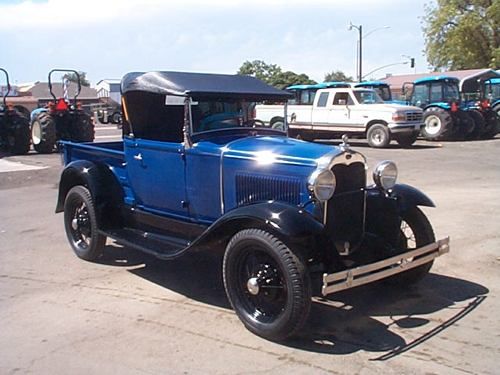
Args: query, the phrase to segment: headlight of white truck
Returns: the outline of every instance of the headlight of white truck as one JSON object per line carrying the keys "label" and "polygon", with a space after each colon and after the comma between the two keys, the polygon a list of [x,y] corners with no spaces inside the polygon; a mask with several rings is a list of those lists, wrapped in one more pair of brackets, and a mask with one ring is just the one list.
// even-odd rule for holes
{"label": "headlight of white truck", "polygon": [[391,161],[381,161],[375,168],[373,172],[373,179],[376,185],[384,190],[388,190],[392,189],[395,185],[397,180],[397,168],[395,163]]}
{"label": "headlight of white truck", "polygon": [[401,111],[397,111],[392,114],[392,120],[396,122],[401,121],[406,121],[406,113]]}
{"label": "headlight of white truck", "polygon": [[335,190],[336,184],[336,180],[335,176],[332,171],[327,169],[323,170],[320,169],[315,171],[310,177],[308,182],[308,186],[309,190],[313,193],[316,199],[323,202],[329,200],[333,195]]}

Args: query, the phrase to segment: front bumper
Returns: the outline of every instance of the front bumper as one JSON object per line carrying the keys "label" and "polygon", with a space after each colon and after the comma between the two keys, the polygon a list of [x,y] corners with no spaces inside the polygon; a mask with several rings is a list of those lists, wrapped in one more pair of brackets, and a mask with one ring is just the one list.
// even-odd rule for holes
{"label": "front bumper", "polygon": [[449,236],[438,241],[414,250],[373,263],[350,269],[330,274],[323,274],[323,283],[322,292],[323,296],[372,282],[403,272],[429,262],[445,253],[449,252]]}
{"label": "front bumper", "polygon": [[417,122],[419,123],[411,122],[398,122],[394,123],[389,123],[388,126],[392,134],[397,133],[403,133],[418,132],[425,126],[425,122]]}

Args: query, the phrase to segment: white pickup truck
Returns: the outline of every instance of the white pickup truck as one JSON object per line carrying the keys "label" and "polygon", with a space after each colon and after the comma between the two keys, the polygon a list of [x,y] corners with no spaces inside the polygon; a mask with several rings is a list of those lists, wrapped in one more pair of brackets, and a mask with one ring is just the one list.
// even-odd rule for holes
{"label": "white pickup truck", "polygon": [[[374,90],[361,88],[330,88],[317,91],[312,105],[288,105],[287,110],[287,118],[290,136],[306,140],[323,139],[331,139],[346,133],[353,137],[366,137],[370,146],[380,148],[388,146],[391,140],[396,140],[402,147],[409,147],[415,142],[423,125],[423,110],[417,107],[385,103]],[[283,126],[283,105],[256,105],[256,118],[265,122],[276,128]]]}

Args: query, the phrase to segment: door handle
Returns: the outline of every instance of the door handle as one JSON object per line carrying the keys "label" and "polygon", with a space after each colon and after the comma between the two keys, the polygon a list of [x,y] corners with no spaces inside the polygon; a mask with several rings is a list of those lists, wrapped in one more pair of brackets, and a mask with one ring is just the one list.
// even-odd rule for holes
{"label": "door handle", "polygon": [[133,156],[134,159],[140,161],[144,160],[143,159],[143,158],[141,153],[138,154]]}

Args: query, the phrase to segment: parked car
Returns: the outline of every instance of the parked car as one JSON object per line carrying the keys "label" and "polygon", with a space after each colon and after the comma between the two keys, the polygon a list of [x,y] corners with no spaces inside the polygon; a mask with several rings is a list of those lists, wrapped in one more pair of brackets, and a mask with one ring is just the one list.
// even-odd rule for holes
{"label": "parked car", "polygon": [[123,245],[169,260],[201,250],[223,254],[223,279],[228,298],[237,315],[249,330],[270,340],[283,340],[299,332],[309,314],[312,296],[324,296],[383,278],[405,286],[415,282],[428,273],[435,258],[449,250],[449,239],[436,240],[431,225],[419,206],[435,207],[431,199],[413,187],[397,183],[397,167],[393,162],[383,161],[374,168],[373,185],[366,182],[366,159],[348,145],[347,138],[339,148],[287,138],[287,123],[280,129],[271,128],[254,115],[255,103],[263,101],[286,101],[291,95],[248,76],[170,72],[128,73],[122,81],[124,124],[124,141],[107,143],[85,143],[61,142],[65,167],[61,175],[56,212],[64,212],[64,225],[70,245],[78,257],[91,261],[100,258],[108,237]]}
{"label": "parked car", "polygon": [[[313,105],[296,105],[288,106],[287,113],[291,136],[306,140],[323,139],[331,139],[346,134],[356,137],[366,138],[370,146],[380,148],[387,147],[393,138],[403,147],[409,147],[415,142],[423,125],[423,111],[417,107],[399,105],[385,103],[375,91],[371,89],[343,87],[316,90]],[[256,107],[257,117],[267,123],[272,127],[282,127],[284,122],[283,111],[283,105],[260,105]]]}

